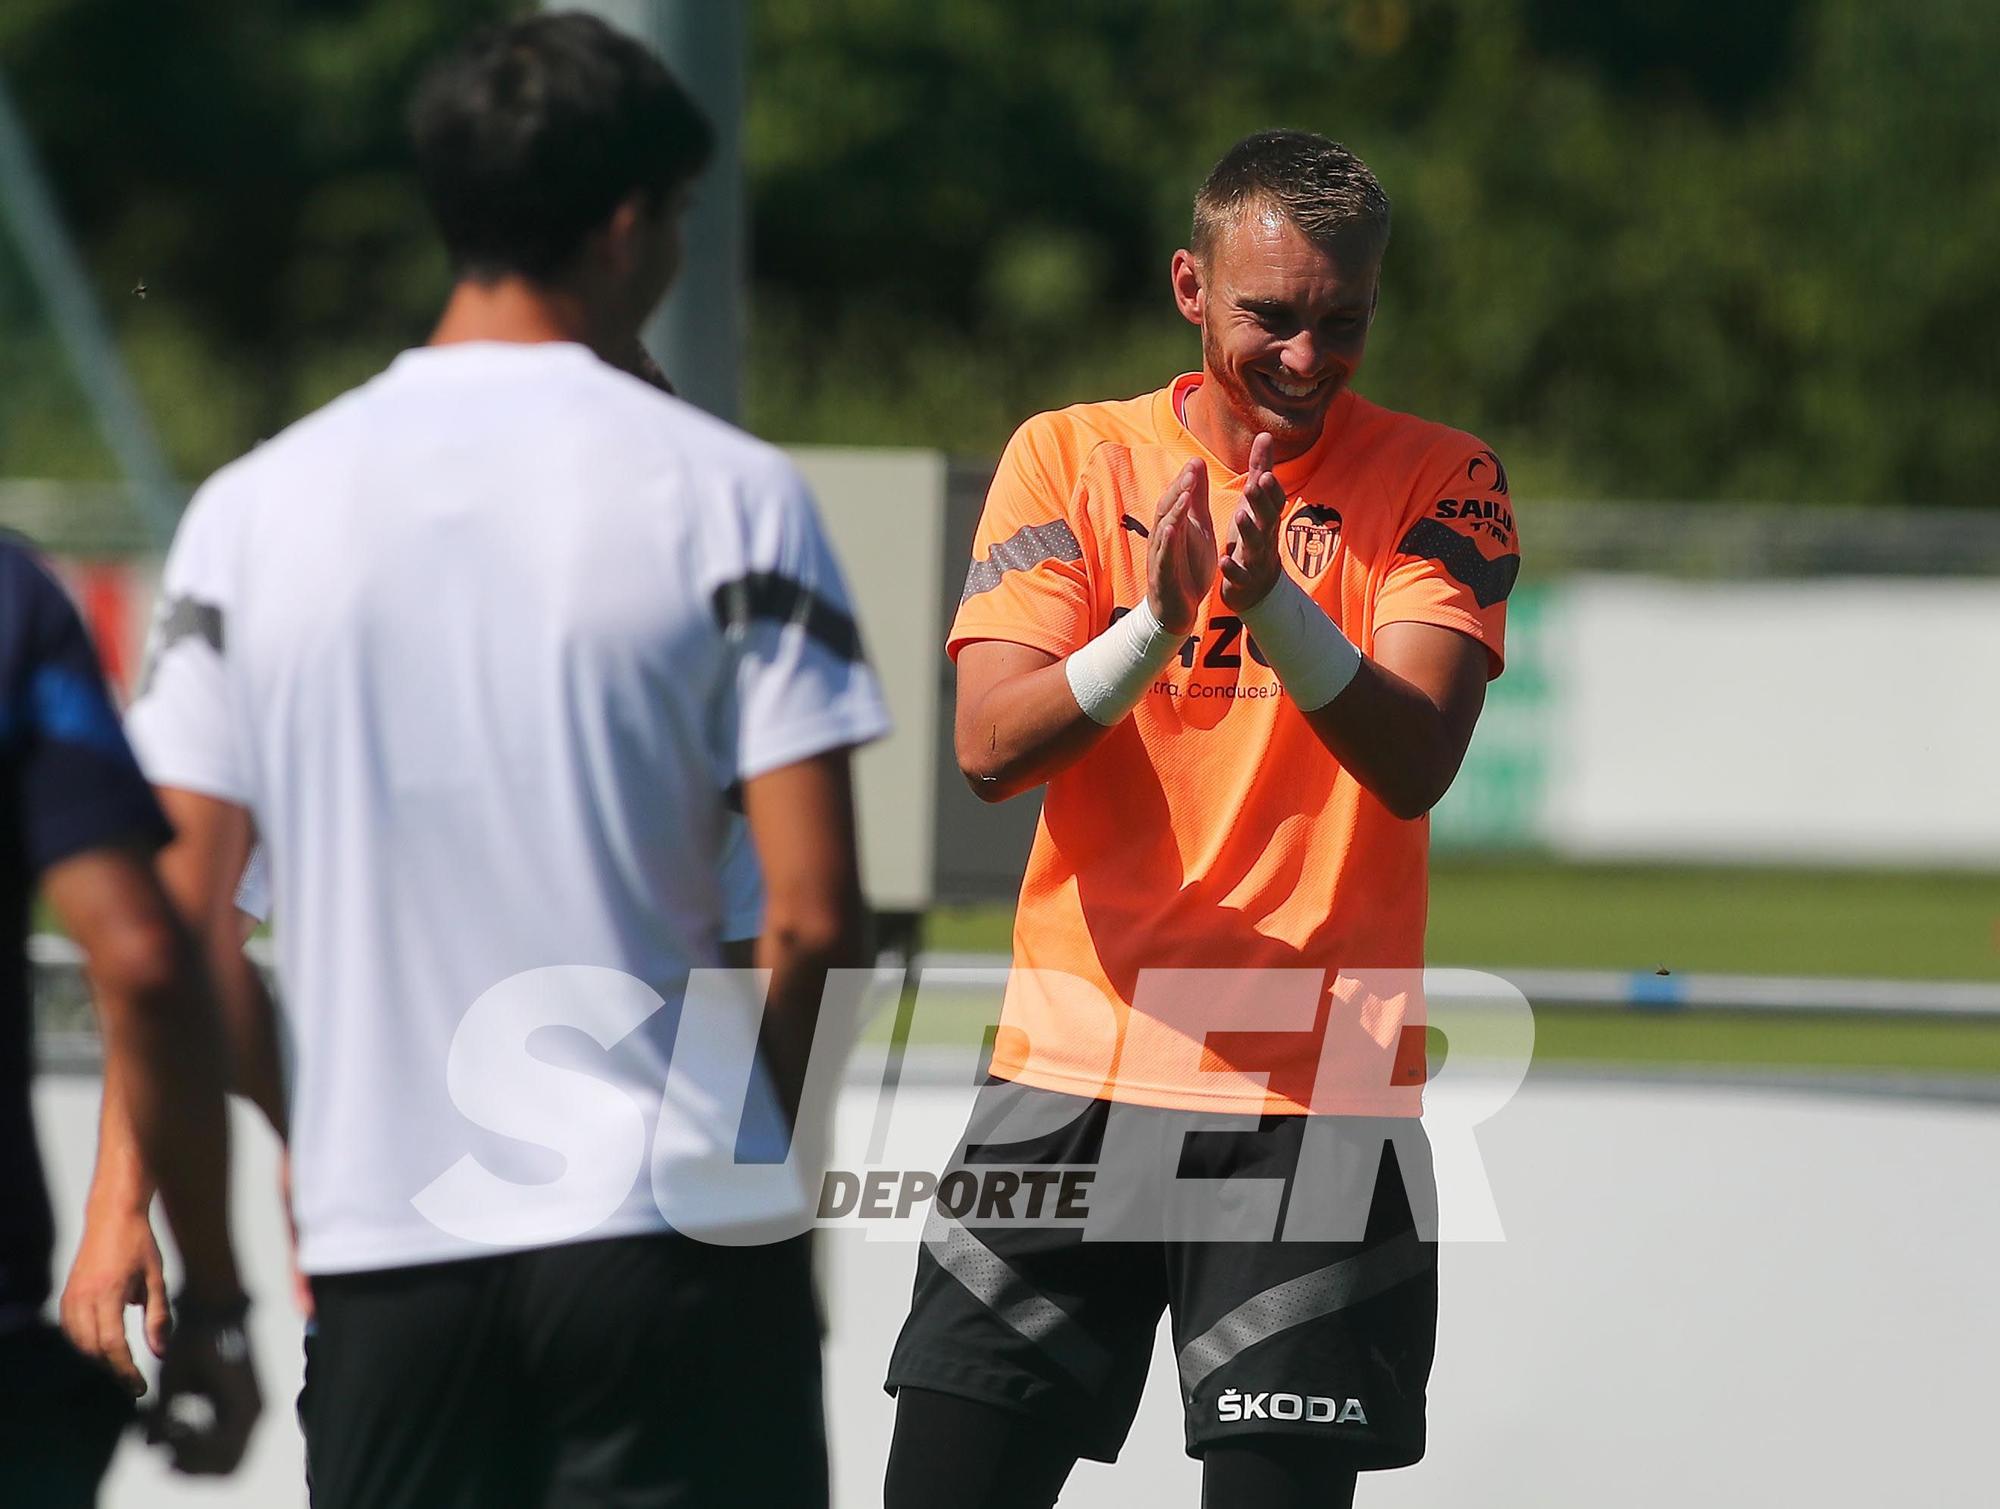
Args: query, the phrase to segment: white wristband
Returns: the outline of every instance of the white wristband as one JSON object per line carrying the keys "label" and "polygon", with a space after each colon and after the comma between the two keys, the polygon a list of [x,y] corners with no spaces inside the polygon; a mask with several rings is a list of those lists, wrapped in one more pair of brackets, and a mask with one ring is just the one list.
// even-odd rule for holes
{"label": "white wristband", "polygon": [[1146,596],[1137,607],[1110,625],[1107,630],[1068,656],[1064,663],[1066,678],[1080,709],[1095,722],[1109,728],[1124,718],[1137,704],[1186,638],[1161,626]]}
{"label": "white wristband", "polygon": [[1259,650],[1301,711],[1312,712],[1332,702],[1349,684],[1359,671],[1362,655],[1324,611],[1281,569],[1276,583],[1261,602],[1241,615]]}

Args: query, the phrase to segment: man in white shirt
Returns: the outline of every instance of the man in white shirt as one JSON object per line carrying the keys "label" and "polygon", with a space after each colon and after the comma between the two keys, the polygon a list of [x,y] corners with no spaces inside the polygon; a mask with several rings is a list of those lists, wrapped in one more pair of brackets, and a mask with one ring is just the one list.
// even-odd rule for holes
{"label": "man in white shirt", "polygon": [[[737,1157],[740,1122],[783,1133],[797,1108],[826,969],[860,961],[862,924],[847,756],[888,724],[808,489],[782,455],[619,371],[679,260],[679,216],[710,139],[696,109],[653,57],[594,18],[546,14],[482,33],[425,80],[412,113],[418,172],[458,278],[431,343],[214,476],[191,504],[168,559],[150,683],[131,713],[131,734],[180,836],[163,864],[234,1009],[239,1079],[288,1137],[299,1254],[317,1313],[301,1404],[315,1505],[812,1504],[826,1501],[817,1331],[804,1238],[728,1247],[692,1239],[710,1205],[744,1227],[804,1227],[801,1191],[771,1180],[709,1193]],[[770,972],[748,1092],[709,1043],[678,1032],[690,973],[722,962],[728,793],[736,789],[765,879],[757,965]],[[264,997],[241,954],[234,891],[255,839],[267,847],[278,967],[294,1063],[284,1086]]]}

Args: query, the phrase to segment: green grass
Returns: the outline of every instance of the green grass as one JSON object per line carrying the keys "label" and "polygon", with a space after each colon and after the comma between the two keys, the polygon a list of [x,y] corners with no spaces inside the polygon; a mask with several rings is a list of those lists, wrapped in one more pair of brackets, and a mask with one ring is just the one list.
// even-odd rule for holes
{"label": "green grass", "polygon": [[[2000,875],[1564,866],[1545,862],[1451,862],[1434,870],[1429,955],[1437,963],[1499,968],[1565,967],[1639,971],[1723,972],[1976,980],[2000,978]],[[2000,1074],[2000,1022],[1770,1013],[1619,1011],[1547,1007],[1537,1011],[1538,1063],[1676,1064]],[[926,920],[925,947],[938,951],[1006,954],[1010,944],[1011,906],[940,909]],[[964,1042],[983,1028],[995,1002],[989,997],[942,1001],[913,1024],[912,1043]],[[873,1035],[887,1035],[894,1019],[876,1022]]]}
{"label": "green grass", "polygon": [[[1434,868],[1428,955],[1434,962],[1478,967],[1591,969],[1973,980],[2000,978],[2000,874],[1799,871],[1766,869],[1570,866],[1551,863],[1446,860]],[[1670,1064],[2000,1074],[2000,1022],[1770,1013],[1617,1011],[1554,1007],[1537,1010],[1538,1063]],[[941,951],[1006,953],[1012,908],[995,906],[935,911],[926,923],[926,947]],[[962,1015],[946,1010],[915,1024],[912,1041],[963,1040],[980,1025],[971,1019],[985,1004],[966,1002]]]}
{"label": "green grass", "polygon": [[1755,869],[1458,864],[1440,866],[1433,879],[1429,958],[1472,965],[1639,969],[1924,979],[2000,979],[2000,873],[1821,872]]}
{"label": "green grass", "polygon": [[[1490,862],[1447,861],[1433,870],[1428,957],[1436,963],[1480,967],[1560,967],[1646,971],[1758,973],[1918,979],[2000,979],[2000,873],[1823,872],[1764,869],[1575,866],[1536,861]],[[1005,953],[1009,948],[1010,906],[942,909],[927,919],[926,946],[936,950]]]}
{"label": "green grass", "polygon": [[[1544,861],[1472,861],[1442,860],[1433,868],[1428,957],[1436,963],[1477,967],[1555,967],[1653,971],[1820,975],[1872,978],[2000,980],[2000,872],[1942,873],[1567,865]],[[937,951],[1008,953],[1013,908],[1003,905],[935,909],[925,921],[925,947]],[[57,931],[52,913],[37,908],[36,927]]]}
{"label": "green grass", "polygon": [[1544,1008],[1536,1011],[1536,1062],[1642,1064],[1709,1064],[1736,1067],[1808,1068],[1900,1071],[1965,1075],[2000,1075],[2000,1022],[1964,1019],[1869,1017],[1849,1018],[1783,1013],[1593,1011],[1573,1008]]}
{"label": "green grass", "polygon": [[[1534,1060],[1537,1064],[1662,1065],[1968,1075],[2000,1075],[2000,1020],[1706,1011],[1608,1010],[1565,1006],[1537,1008]],[[906,1037],[911,1046],[957,1045],[978,1039],[998,1012],[995,996],[926,997],[924,1013],[913,1016]],[[1475,1058],[1484,1057],[1477,1024],[1467,1024],[1456,1047]],[[1434,1028],[1430,1046],[1434,1066],[1447,1058],[1454,1045]],[[880,1040],[895,1031],[894,1019],[885,1014],[874,1022],[868,1036]]]}

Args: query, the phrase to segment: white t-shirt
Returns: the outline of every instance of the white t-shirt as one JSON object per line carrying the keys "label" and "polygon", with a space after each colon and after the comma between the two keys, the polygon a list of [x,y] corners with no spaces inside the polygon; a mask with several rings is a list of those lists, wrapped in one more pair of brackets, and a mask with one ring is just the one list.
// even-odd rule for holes
{"label": "white t-shirt", "polygon": [[[166,563],[149,682],[128,721],[150,779],[247,806],[268,852],[280,988],[294,1052],[291,1153],[301,1261],[308,1273],[375,1269],[666,1226],[655,1192],[734,1145],[744,1086],[715,1085],[661,1108],[687,971],[719,962],[730,786],[793,762],[882,736],[890,725],[808,488],[784,455],[564,343],[423,347],[214,476],[190,504]],[[458,1165],[490,1187],[476,1235],[423,1209],[431,1186]],[[474,1003],[516,976],[568,966],[538,1028],[535,993],[511,986],[489,998],[478,1043],[453,1042]],[[647,1160],[629,1191],[567,1190],[588,1172],[624,1169],[641,1123]],[[615,982],[582,999],[575,981]],[[497,1023],[522,1041],[489,1042]]]}
{"label": "white t-shirt", "polygon": [[[762,930],[763,892],[761,872],[745,820],[733,813],[727,821],[720,868],[722,892],[721,939],[727,943],[754,940]],[[234,907],[258,924],[270,922],[272,909],[268,861],[261,844],[252,850],[234,893]]]}

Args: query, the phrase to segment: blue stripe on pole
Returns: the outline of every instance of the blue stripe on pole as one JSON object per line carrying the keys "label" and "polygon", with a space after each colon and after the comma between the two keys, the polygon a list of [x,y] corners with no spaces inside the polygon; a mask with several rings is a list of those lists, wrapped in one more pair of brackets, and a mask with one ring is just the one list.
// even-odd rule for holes
{"label": "blue stripe on pole", "polygon": [[1657,1010],[1671,1010],[1686,1007],[1687,993],[1684,983],[1678,978],[1640,973],[1628,977],[1625,1003],[1635,1008]]}

